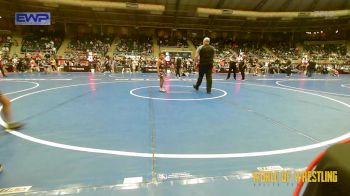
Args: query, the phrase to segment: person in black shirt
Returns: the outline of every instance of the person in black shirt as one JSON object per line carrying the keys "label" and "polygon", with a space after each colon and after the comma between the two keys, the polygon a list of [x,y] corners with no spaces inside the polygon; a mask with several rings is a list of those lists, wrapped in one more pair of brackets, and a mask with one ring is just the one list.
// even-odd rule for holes
{"label": "person in black shirt", "polygon": [[199,62],[199,75],[197,81],[198,82],[192,86],[198,91],[200,85],[201,85],[204,74],[206,75],[207,85],[207,89],[206,89],[208,94],[211,94],[212,82],[212,76],[213,60],[215,53],[215,48],[208,44],[210,44],[210,38],[207,37],[203,39],[203,45],[199,46],[196,52],[195,59],[195,61]]}
{"label": "person in black shirt", "polygon": [[292,67],[291,60],[288,59],[285,65],[285,71],[287,75],[287,77],[290,77],[292,72]]}
{"label": "person in black shirt", "polygon": [[244,61],[245,59],[244,53],[243,55],[242,51],[237,59],[239,72],[240,71],[241,72],[242,80],[245,80],[245,72],[246,66]]}
{"label": "person in black shirt", "polygon": [[316,63],[314,58],[312,58],[309,62],[308,66],[307,67],[307,74],[306,72],[307,77],[312,77],[314,70],[315,72],[316,67]]}
{"label": "person in black shirt", "polygon": [[228,74],[226,80],[227,80],[229,79],[231,74],[231,69],[233,72],[233,76],[236,81],[236,75],[237,67],[236,62],[235,62],[233,57],[230,57],[229,66]]}
{"label": "person in black shirt", "polygon": [[110,57],[108,56],[106,56],[106,58],[104,62],[105,70],[105,72],[109,72],[112,73],[112,71],[110,63]]}
{"label": "person in black shirt", "polygon": [[241,72],[242,80],[245,80],[245,72],[246,66],[244,61],[240,62],[238,64],[240,72]]}
{"label": "person in black shirt", "polygon": [[177,77],[181,77],[180,72],[182,61],[180,57],[176,59],[176,77],[179,76]]}

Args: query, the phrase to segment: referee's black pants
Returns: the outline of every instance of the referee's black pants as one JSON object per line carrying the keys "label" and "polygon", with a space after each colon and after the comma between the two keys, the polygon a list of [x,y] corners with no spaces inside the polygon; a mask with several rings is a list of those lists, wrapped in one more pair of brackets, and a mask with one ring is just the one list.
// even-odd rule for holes
{"label": "referee's black pants", "polygon": [[230,65],[229,68],[228,74],[226,79],[229,79],[231,75],[231,70],[233,72],[233,76],[235,80],[236,79],[236,75],[237,67],[236,65]]}
{"label": "referee's black pants", "polygon": [[205,73],[206,76],[207,86],[207,93],[211,93],[212,83],[212,72],[213,64],[200,64],[199,67],[199,74],[196,85],[195,85],[198,89],[201,84]]}
{"label": "referee's black pants", "polygon": [[245,69],[240,69],[241,74],[242,78],[242,80],[245,80]]}

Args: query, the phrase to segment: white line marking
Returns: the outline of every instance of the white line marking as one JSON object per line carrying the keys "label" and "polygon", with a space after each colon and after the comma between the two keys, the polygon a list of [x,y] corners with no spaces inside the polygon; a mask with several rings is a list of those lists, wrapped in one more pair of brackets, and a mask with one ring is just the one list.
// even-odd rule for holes
{"label": "white line marking", "polygon": [[275,78],[277,79],[268,78],[264,79],[266,78],[259,78],[254,80],[263,81],[274,81],[279,80],[283,80],[285,79],[281,79]]}
{"label": "white line marking", "polygon": [[274,165],[276,166],[271,166],[257,167],[257,170],[260,171],[280,171],[284,169],[279,165]]}
{"label": "white line marking", "polygon": [[[107,76],[111,77],[115,77],[113,78],[119,77],[123,77],[124,74],[110,74]],[[130,75],[132,74],[127,74]],[[126,74],[125,73],[125,75],[126,75]]]}
{"label": "white line marking", "polygon": [[303,91],[307,91],[316,92],[328,94],[333,95],[346,96],[350,96],[350,93],[349,95],[347,94],[331,93],[331,92],[320,91],[308,89],[299,88],[286,85],[281,84],[279,83],[284,81],[276,81],[276,83],[275,81],[276,85],[288,88],[301,90]]}
{"label": "white line marking", "polygon": [[199,184],[206,183],[207,181],[207,179],[203,178],[196,178],[192,179],[186,179],[182,181],[183,185],[188,185]]}
{"label": "white line marking", "polygon": [[17,187],[1,188],[0,191],[0,195],[10,194],[21,193],[28,192],[31,188],[33,186],[20,186],[22,187]]}
{"label": "white line marking", "polygon": [[69,81],[73,79],[49,79],[47,80],[56,81]]}
{"label": "white line marking", "polygon": [[196,79],[182,79],[182,81],[194,81]]}
{"label": "white line marking", "polygon": [[142,183],[143,181],[143,177],[127,177],[129,178],[124,178],[123,184],[135,184]]}
{"label": "white line marking", "polygon": [[[183,98],[167,98],[151,97],[138,95],[133,92],[140,89],[151,88],[159,88],[159,86],[147,86],[145,87],[141,87],[130,90],[130,94],[137,97],[147,99],[159,100],[174,101],[199,101],[215,99],[221,98],[227,95],[227,92],[223,90],[215,88],[212,88],[212,90],[214,90],[222,92],[223,94],[219,96],[203,98],[196,98],[198,99],[192,98],[187,98],[189,99]],[[170,86],[173,87],[178,87],[193,88],[192,86],[173,85]],[[194,89],[192,90],[196,91]],[[202,88],[204,88],[203,86]]]}
{"label": "white line marking", "polygon": [[[83,84],[78,84],[63,86],[51,88],[41,90],[25,94],[15,98],[10,101],[12,102],[16,100],[30,95],[39,93],[53,90],[65,88],[80,86],[84,86],[92,84],[90,83],[85,83]],[[121,81],[117,82],[103,82],[93,83],[96,84],[105,84],[116,83],[123,82],[125,81]],[[0,115],[0,123],[2,119]],[[3,106],[0,106],[0,110],[2,107]],[[129,82],[131,81],[126,81]]]}
{"label": "white line marking", "polygon": [[[242,153],[213,154],[153,154],[156,158],[179,159],[213,159],[232,158],[255,157],[276,155],[292,153],[304,151],[318,148],[327,146],[341,141],[350,138],[350,132],[345,134],[338,137],[321,142],[309,145],[302,146],[290,148],[267,151],[263,151]],[[152,153],[145,153],[124,151],[108,150],[75,146],[58,143],[53,142],[32,137],[19,132],[10,130],[5,130],[16,136],[36,143],[59,148],[76,151],[87,152],[102,154],[108,154],[120,156],[139,157],[150,158],[154,157]],[[349,108],[350,108],[350,105],[335,99],[327,97],[326,96],[294,89],[280,87],[254,84],[243,83],[241,84],[281,89],[297,92],[303,93],[320,97],[339,103]],[[64,86],[41,90],[23,95],[11,100],[12,101],[34,94],[47,91],[71,87],[77,86],[90,85],[88,84],[78,84],[72,85]],[[6,124],[0,116],[0,123],[3,127]],[[112,83],[116,83],[114,82],[103,82],[95,84]],[[229,83],[227,82],[221,82],[224,83]]]}
{"label": "white line marking", "polygon": [[10,79],[3,79],[3,81],[11,81],[15,80],[18,81],[16,80],[23,81],[49,81],[47,80],[56,81],[69,81],[73,79],[51,79],[35,78],[12,78]]}
{"label": "white line marking", "polygon": [[7,95],[8,95],[22,92],[31,90],[36,88],[39,87],[39,83],[34,82],[22,81],[10,81],[13,82],[19,82],[28,83],[35,84],[35,86],[27,89],[17,91],[6,93],[4,94]]}
{"label": "white line marking", "polygon": [[265,80],[267,81],[271,80],[271,81],[275,80],[292,81],[337,81],[342,79],[320,79],[304,78],[299,78],[301,79],[295,78],[296,79],[292,78],[284,78],[286,79],[280,78],[275,78],[277,79],[270,78],[263,79],[265,78],[263,78],[259,79],[260,78],[254,80],[260,80],[264,81]]}
{"label": "white line marking", "polygon": [[196,92],[186,91],[170,91],[166,93],[169,94],[192,94]]}
{"label": "white line marking", "polygon": [[350,84],[341,84],[341,87],[348,88],[350,88]]}
{"label": "white line marking", "polygon": [[135,81],[144,81],[146,79],[133,78],[130,80]]}

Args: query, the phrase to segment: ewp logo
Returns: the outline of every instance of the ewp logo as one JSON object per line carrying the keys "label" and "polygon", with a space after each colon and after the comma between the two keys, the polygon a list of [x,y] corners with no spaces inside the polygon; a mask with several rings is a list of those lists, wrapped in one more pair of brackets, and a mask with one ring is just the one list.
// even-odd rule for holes
{"label": "ewp logo", "polygon": [[51,25],[51,16],[50,12],[17,12],[16,15],[15,20],[15,24],[18,25]]}

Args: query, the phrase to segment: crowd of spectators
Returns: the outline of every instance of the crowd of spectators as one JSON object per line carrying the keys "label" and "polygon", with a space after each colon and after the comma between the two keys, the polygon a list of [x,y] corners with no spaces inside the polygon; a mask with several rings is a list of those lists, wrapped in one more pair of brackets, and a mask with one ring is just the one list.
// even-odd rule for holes
{"label": "crowd of spectators", "polygon": [[[216,60],[227,58],[230,56],[234,55],[234,49],[236,46],[234,42],[230,39],[211,39],[210,44],[215,48],[216,56]],[[201,38],[194,38],[191,40],[194,45],[196,48],[202,44],[203,39]]]}
{"label": "crowd of spectators", "polygon": [[316,55],[318,59],[327,59],[331,58],[338,59],[343,59],[347,54],[346,44],[324,44],[322,45],[304,45],[304,49],[308,54],[312,54]]}
{"label": "crowd of spectators", "polygon": [[262,44],[258,44],[253,42],[241,42],[236,44],[235,50],[237,54],[238,53],[242,52],[247,56],[250,58],[259,59],[264,59],[264,60],[273,58],[273,55],[267,51],[263,48]]}
{"label": "crowd of spectators", "polygon": [[160,47],[171,47],[184,48],[188,48],[187,38],[185,37],[179,38],[175,38],[161,37],[163,38],[159,38],[158,43]]}
{"label": "crowd of spectators", "polygon": [[[263,73],[278,73],[283,72],[283,67],[286,61],[292,60],[293,68],[302,72],[301,58],[313,56],[318,62],[317,70],[323,72],[330,67],[335,67],[350,64],[350,57],[347,53],[347,49],[345,44],[300,45],[300,47],[296,47],[293,43],[286,42],[272,43],[260,43],[244,41],[238,42],[231,39],[217,38],[212,38],[210,44],[216,48],[215,66],[217,71],[227,70],[229,61],[238,57],[238,55],[244,55],[248,71],[255,74],[259,70],[264,70]],[[88,65],[93,67],[96,71],[127,72],[143,72],[150,68],[155,69],[158,55],[154,54],[153,43],[152,37],[143,36],[135,38],[127,37],[121,38],[118,42],[112,56],[107,56],[107,53],[111,46],[114,37],[104,36],[99,36],[85,35],[72,39],[68,46],[62,59],[65,66],[80,65]],[[50,65],[54,71],[58,63],[59,58],[55,55],[64,38],[56,35],[51,36],[33,35],[24,37],[21,47],[22,51],[22,56],[9,57],[8,55],[13,41],[11,36],[0,36],[1,54],[4,64],[8,65],[8,70],[22,70],[37,71],[41,68]],[[183,47],[187,46],[187,38],[179,39],[159,39],[159,43],[169,47]],[[186,72],[192,72],[195,65],[191,59],[183,58],[182,64],[182,68]],[[196,48],[202,44],[202,38],[191,39]],[[174,66],[173,58],[168,63],[172,71]]]}
{"label": "crowd of spectators", "polygon": [[113,40],[113,38],[108,36],[85,35],[81,35],[72,39],[67,48],[65,52],[66,57],[69,58],[73,57],[80,54],[80,53],[84,53],[86,55],[87,52],[90,52],[95,53],[101,56],[105,56],[108,50],[111,46],[111,44]]}
{"label": "crowd of spectators", "polygon": [[114,53],[120,55],[147,55],[145,56],[153,55],[153,44],[152,37],[142,36],[144,37],[134,38],[128,38],[128,37],[120,39],[120,41],[117,45],[116,50]]}
{"label": "crowd of spectators", "polygon": [[266,47],[275,55],[279,58],[284,59],[291,59],[295,60],[299,58],[301,56],[301,52],[297,47],[290,43],[284,42],[280,42],[278,43],[272,43],[266,44]]}
{"label": "crowd of spectators", "polygon": [[8,35],[4,35],[0,36],[0,55],[2,56],[6,56],[8,55],[10,50],[13,43],[12,36]]}
{"label": "crowd of spectators", "polygon": [[32,35],[28,36],[24,36],[22,43],[21,52],[26,53],[34,53],[43,52],[52,54],[56,54],[58,49],[61,45],[63,40],[63,37],[55,35],[49,35],[51,36],[45,35]]}

